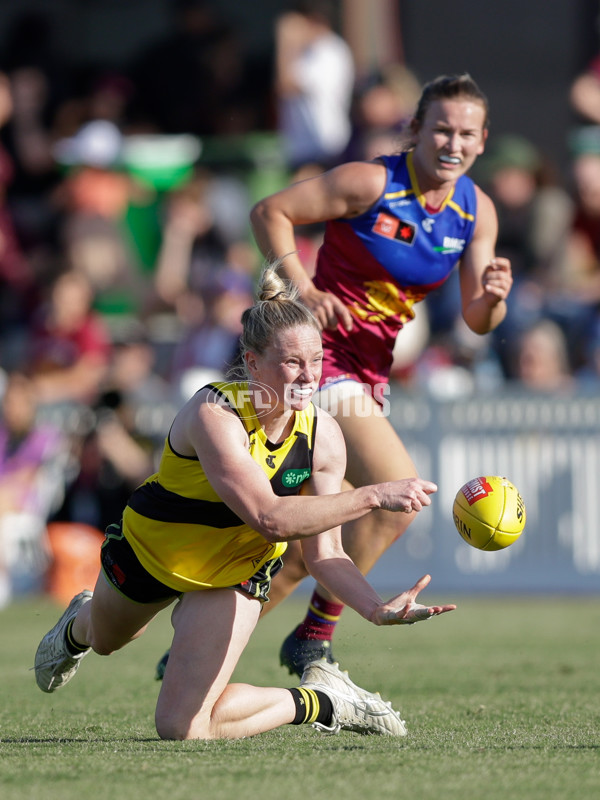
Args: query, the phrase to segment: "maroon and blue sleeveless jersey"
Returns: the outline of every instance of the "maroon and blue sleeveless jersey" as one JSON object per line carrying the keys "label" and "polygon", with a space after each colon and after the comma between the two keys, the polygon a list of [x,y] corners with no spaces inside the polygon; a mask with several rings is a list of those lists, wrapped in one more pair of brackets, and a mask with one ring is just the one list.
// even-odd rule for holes
{"label": "maroon and blue sleeveless jersey", "polygon": [[412,163],[412,153],[404,154],[381,158],[388,172],[385,189],[380,199],[368,210],[356,218],[334,220],[327,223],[323,243],[319,252],[314,283],[319,290],[331,292],[341,299],[353,315],[354,327],[349,333],[339,325],[335,331],[326,330],[323,335],[325,354],[323,383],[346,377],[373,385],[387,382],[392,361],[394,343],[400,329],[415,316],[413,306],[446,280],[473,237],[477,208],[475,185],[469,177],[461,176],[440,208],[433,212],[429,210],[418,186]]}

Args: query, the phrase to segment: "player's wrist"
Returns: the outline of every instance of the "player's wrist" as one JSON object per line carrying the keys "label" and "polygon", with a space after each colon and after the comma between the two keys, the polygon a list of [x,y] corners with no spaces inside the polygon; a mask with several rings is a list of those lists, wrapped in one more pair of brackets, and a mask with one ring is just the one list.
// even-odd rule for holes
{"label": "player's wrist", "polygon": [[363,501],[368,511],[385,508],[384,507],[383,493],[379,484],[362,487],[364,494]]}

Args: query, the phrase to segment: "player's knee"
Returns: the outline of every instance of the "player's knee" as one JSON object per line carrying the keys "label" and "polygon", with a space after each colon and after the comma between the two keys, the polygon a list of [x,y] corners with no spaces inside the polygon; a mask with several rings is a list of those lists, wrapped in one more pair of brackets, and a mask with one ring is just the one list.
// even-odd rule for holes
{"label": "player's knee", "polygon": [[199,740],[211,738],[208,731],[203,731],[201,727],[192,724],[194,720],[190,720],[189,715],[177,714],[171,710],[167,713],[161,711],[157,709],[155,720],[156,729],[160,739],[181,741],[193,739]]}
{"label": "player's knee", "polygon": [[301,554],[300,548],[288,548],[283,558],[284,564],[284,568],[283,577],[288,581],[292,583],[296,583],[304,579],[309,574]]}
{"label": "player's knee", "polygon": [[415,518],[417,512],[413,512],[409,514],[403,514],[403,518],[400,524],[398,524],[391,529],[389,533],[387,542],[383,549],[386,549],[403,536]]}
{"label": "player's knee", "polygon": [[115,652],[117,648],[111,647],[106,643],[100,642],[95,642],[91,644],[93,652],[101,656],[108,656]]}
{"label": "player's knee", "polygon": [[101,636],[103,635],[92,631],[89,637],[90,641],[90,646],[94,653],[103,656],[109,656],[124,645],[121,643],[116,643],[112,638]]}
{"label": "player's knee", "polygon": [[182,741],[188,738],[189,729],[182,725],[178,725],[176,720],[172,719],[164,719],[157,716],[156,723],[156,729],[160,738],[164,740],[173,740]]}
{"label": "player's knee", "polygon": [[290,582],[295,583],[299,582],[309,575],[308,571],[303,561],[301,559],[297,561],[294,561],[285,564],[286,572],[285,577]]}
{"label": "player's knee", "polygon": [[343,545],[345,550],[360,568],[370,569],[379,557],[395,542],[404,534],[415,517],[416,513],[373,512],[368,526],[363,526],[358,534],[354,532],[349,534],[343,533]]}
{"label": "player's knee", "polygon": [[410,513],[403,513],[401,518],[395,521],[394,525],[390,526],[390,530],[388,536],[391,544],[398,540],[406,531],[415,518],[417,512],[412,512]]}

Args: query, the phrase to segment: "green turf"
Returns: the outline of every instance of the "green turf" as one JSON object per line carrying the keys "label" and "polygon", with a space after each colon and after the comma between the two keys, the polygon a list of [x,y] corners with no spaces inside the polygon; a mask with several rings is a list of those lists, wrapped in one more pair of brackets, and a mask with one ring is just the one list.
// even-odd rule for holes
{"label": "green turf", "polygon": [[[61,613],[48,599],[38,598],[18,603],[0,612],[2,701],[0,709],[0,797],[4,800],[90,800],[105,798],[120,800],[192,800],[232,800],[243,797],[290,800],[317,798],[441,800],[562,800],[600,796],[600,666],[599,662],[600,598],[551,599],[463,598],[456,613],[408,628],[374,628],[350,611],[345,611],[336,636],[336,655],[356,682],[393,700],[409,724],[409,736],[405,741],[347,733],[325,738],[308,728],[287,727],[252,739],[230,742],[161,742],[156,736],[152,718],[158,686],[151,673],[170,635],[168,613],[155,621],[144,637],[108,659],[88,656],[72,684],[53,695],[44,695],[37,688],[30,668],[38,641]],[[289,601],[262,620],[236,672],[239,679],[266,685],[294,685],[277,663],[279,642],[301,615],[303,599]],[[428,596],[430,602],[455,600]]]}

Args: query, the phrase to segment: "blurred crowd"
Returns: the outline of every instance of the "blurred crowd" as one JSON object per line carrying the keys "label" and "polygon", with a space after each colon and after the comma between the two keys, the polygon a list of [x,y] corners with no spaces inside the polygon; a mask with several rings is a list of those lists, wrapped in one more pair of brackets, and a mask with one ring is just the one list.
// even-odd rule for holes
{"label": "blurred crowd", "polygon": [[[268,64],[245,51],[243,32],[219,16],[218,5],[198,0],[177,0],[171,30],[120,67],[69,65],[55,49],[51,17],[29,12],[17,16],[0,49],[0,606],[18,594],[46,587],[70,599],[66,565],[75,545],[96,547],[104,527],[118,519],[129,492],[153,470],[174,410],[205,382],[223,376],[235,361],[241,313],[250,304],[260,261],[248,228],[248,210],[261,194],[349,159],[369,159],[398,148],[422,86],[407,65],[392,63],[367,76],[357,76],[350,47],[340,34],[333,5],[321,0],[299,2],[276,19]],[[473,177],[494,199],[501,223],[497,253],[511,258],[515,279],[507,320],[491,335],[474,338],[461,322],[458,287],[454,278],[424,303],[416,319],[399,338],[393,379],[407,391],[419,390],[441,399],[495,391],[504,386],[543,392],[597,391],[600,386],[600,63],[593,62],[565,100],[574,115],[569,175],[561,175],[551,156],[520,135],[493,135]],[[308,271],[312,271],[322,231],[318,226],[299,231],[299,251]]]}

